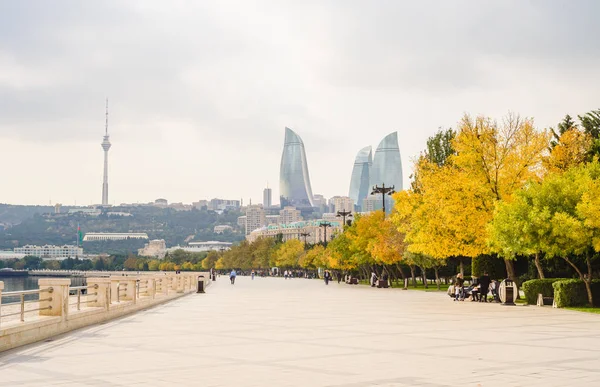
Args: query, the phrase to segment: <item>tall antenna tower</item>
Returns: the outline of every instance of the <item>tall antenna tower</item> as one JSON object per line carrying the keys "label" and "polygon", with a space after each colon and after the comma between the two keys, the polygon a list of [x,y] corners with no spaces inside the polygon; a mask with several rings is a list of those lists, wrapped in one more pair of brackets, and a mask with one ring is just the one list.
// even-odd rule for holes
{"label": "tall antenna tower", "polygon": [[108,129],[108,99],[106,99],[105,125],[105,134],[101,145],[104,151],[104,172],[103,176],[102,197],[102,206],[108,206],[108,152],[111,147],[111,144],[109,140]]}

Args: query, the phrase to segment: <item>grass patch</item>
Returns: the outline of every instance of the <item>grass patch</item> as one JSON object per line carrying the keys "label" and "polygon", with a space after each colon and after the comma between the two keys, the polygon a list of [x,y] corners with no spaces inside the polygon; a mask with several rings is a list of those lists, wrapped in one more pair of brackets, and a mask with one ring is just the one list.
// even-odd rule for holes
{"label": "grass patch", "polygon": [[600,308],[598,307],[565,307],[564,309],[581,312],[597,314],[600,314]]}
{"label": "grass patch", "polygon": [[[436,284],[429,284],[429,287],[426,289],[422,283],[417,283],[417,287],[413,287],[409,281],[408,290],[417,290],[429,292],[438,292]],[[397,289],[402,289],[404,285],[400,282],[394,282],[391,287]],[[441,283],[439,292],[446,292],[449,285],[445,285]],[[365,285],[369,286],[371,283],[367,280],[360,280],[359,283],[361,285]]]}

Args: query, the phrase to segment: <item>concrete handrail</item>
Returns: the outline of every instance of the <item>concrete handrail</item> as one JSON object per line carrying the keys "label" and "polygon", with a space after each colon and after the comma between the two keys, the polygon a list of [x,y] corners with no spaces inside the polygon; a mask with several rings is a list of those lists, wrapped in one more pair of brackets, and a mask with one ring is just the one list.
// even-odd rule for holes
{"label": "concrete handrail", "polygon": [[[138,311],[195,292],[197,282],[202,274],[205,288],[210,284],[208,273],[190,272],[183,272],[179,274],[171,273],[138,276],[128,275],[115,275],[108,277],[88,277],[86,286],[70,287],[71,279],[51,277],[38,279],[39,290],[12,292],[6,294],[12,296],[18,295],[21,299],[21,303],[13,303],[13,309],[18,304],[38,304],[36,308],[26,309],[23,305],[18,312],[3,313],[2,307],[7,305],[0,305],[0,352],[47,338],[89,325],[98,323]],[[24,294],[40,294],[39,300],[24,300]],[[22,315],[19,321],[5,321],[1,319],[15,315]],[[37,312],[37,316],[25,320],[24,314]],[[0,301],[3,296],[4,283],[0,280]],[[75,292],[76,302],[70,300],[71,291]],[[85,289],[89,291],[84,300],[81,291]]]}

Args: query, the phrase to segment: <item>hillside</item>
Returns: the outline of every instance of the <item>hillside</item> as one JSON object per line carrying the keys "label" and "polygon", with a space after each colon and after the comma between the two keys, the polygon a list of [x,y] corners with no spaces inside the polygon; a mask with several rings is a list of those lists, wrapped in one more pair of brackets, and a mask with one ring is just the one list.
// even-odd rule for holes
{"label": "hillside", "polygon": [[[168,247],[185,243],[186,238],[193,235],[192,241],[203,241],[212,240],[232,242],[241,241],[244,237],[243,232],[237,226],[237,217],[242,214],[237,211],[231,211],[220,214],[205,210],[179,211],[154,207],[111,207],[110,212],[127,212],[133,215],[127,217],[109,216],[105,213],[98,216],[91,216],[80,214],[52,214],[53,208],[49,207],[19,206],[10,207],[29,207],[25,209],[10,209],[13,219],[20,219],[20,223],[0,232],[0,249],[7,249],[28,244],[57,244],[76,244],[78,223],[83,233],[92,232],[146,232],[150,239],[165,239]],[[144,244],[139,241],[123,242],[84,242],[85,252],[126,252],[133,251]],[[223,234],[213,234],[213,227],[219,224],[228,224],[239,232]],[[25,218],[25,214],[33,214]]]}

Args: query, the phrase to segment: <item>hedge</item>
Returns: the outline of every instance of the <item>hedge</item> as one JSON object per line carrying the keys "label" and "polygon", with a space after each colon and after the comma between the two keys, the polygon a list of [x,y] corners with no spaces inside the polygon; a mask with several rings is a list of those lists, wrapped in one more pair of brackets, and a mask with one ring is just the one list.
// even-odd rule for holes
{"label": "hedge", "polygon": [[491,279],[503,279],[507,278],[506,269],[505,263],[503,259],[495,256],[485,255],[481,255],[472,259],[472,275],[478,277],[482,276],[485,271],[487,271]]}
{"label": "hedge", "polygon": [[[584,306],[588,305],[588,299],[585,285],[583,280],[571,279],[567,280],[557,281],[552,284],[554,291],[554,298],[558,308],[567,307]],[[592,293],[594,301],[594,306],[600,306],[600,280],[592,280]]]}
{"label": "hedge", "polygon": [[568,279],[556,278],[549,278],[547,279],[537,279],[526,281],[522,284],[522,290],[524,291],[526,300],[528,304],[533,305],[537,304],[537,298],[540,293],[545,297],[554,297],[554,292],[553,283],[559,281],[564,281]]}

